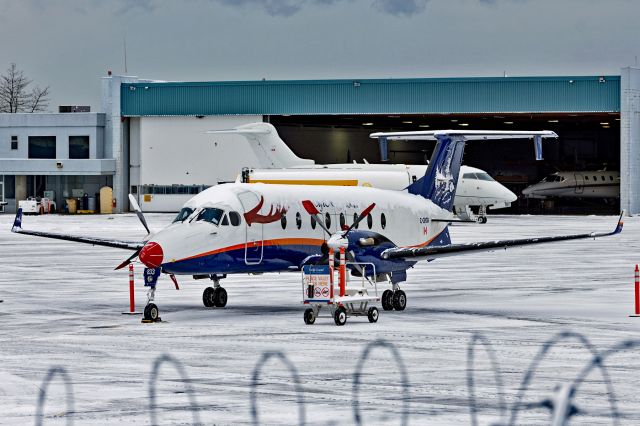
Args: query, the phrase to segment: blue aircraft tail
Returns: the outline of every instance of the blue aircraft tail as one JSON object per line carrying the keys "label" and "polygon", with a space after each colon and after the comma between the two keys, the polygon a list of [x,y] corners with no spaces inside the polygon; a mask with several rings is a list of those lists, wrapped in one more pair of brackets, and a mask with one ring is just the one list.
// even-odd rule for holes
{"label": "blue aircraft tail", "polygon": [[21,229],[22,216],[23,214],[22,208],[19,208],[16,214],[13,226],[12,227],[12,232],[15,232]]}
{"label": "blue aircraft tail", "polygon": [[465,143],[465,138],[461,135],[437,135],[437,142],[428,167],[424,176],[407,187],[407,191],[412,194],[423,196],[445,210],[452,211],[458,181],[459,173],[463,158]]}

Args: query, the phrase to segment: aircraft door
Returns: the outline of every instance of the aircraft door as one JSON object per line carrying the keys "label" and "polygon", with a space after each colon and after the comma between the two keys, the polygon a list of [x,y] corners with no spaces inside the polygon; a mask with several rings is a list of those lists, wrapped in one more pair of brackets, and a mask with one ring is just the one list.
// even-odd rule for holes
{"label": "aircraft door", "polygon": [[[249,225],[245,218],[245,264],[250,265],[256,265],[262,263],[264,245],[263,224],[255,223]],[[250,191],[246,191],[237,195],[243,207],[244,213],[247,213],[253,209],[259,204],[261,199],[259,195]]]}
{"label": "aircraft door", "polygon": [[584,180],[583,176],[578,174],[574,174],[576,184],[575,187],[575,193],[578,194],[582,194],[584,191]]}

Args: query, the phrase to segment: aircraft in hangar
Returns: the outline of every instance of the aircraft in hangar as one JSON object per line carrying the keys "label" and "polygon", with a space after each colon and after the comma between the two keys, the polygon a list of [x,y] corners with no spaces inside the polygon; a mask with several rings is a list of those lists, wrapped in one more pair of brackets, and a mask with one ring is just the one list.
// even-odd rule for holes
{"label": "aircraft in hangar", "polygon": [[[268,123],[252,123],[228,130],[209,131],[208,134],[235,134],[244,136],[258,159],[262,168],[258,169],[245,169],[235,182],[311,185],[366,186],[382,189],[404,190],[426,172],[428,165],[381,164],[359,163],[328,164],[324,165],[316,164],[313,160],[299,158],[284,142],[279,136],[275,127]],[[454,211],[461,220],[473,220],[483,223],[487,223],[487,210],[509,207],[518,198],[514,193],[495,180],[485,170],[463,165],[460,169],[460,178],[454,201]]]}
{"label": "aircraft in hangar", "polygon": [[542,199],[551,198],[592,198],[615,199],[620,197],[620,173],[617,171],[598,170],[600,171],[574,171],[556,172],[546,177],[541,181],[525,188],[522,193],[525,197]]}
{"label": "aircraft in hangar", "polygon": [[[622,215],[614,231],[610,232],[452,244],[447,227],[455,219],[452,210],[465,143],[469,140],[534,138],[536,148],[540,150],[542,138],[557,137],[554,132],[444,131],[373,134],[374,137],[436,139],[437,143],[425,175],[410,185],[407,192],[364,187],[309,186],[232,183],[214,186],[200,193],[187,202],[171,224],[142,241],[126,241],[26,230],[21,227],[22,213],[18,211],[12,232],[132,250],[133,254],[118,267],[123,267],[137,257],[153,274],[184,275],[213,280],[213,287],[207,287],[203,293],[203,305],[221,307],[227,304],[227,293],[219,282],[229,274],[263,273],[289,271],[299,273],[304,265],[326,262],[329,249],[345,248],[350,261],[375,264],[376,281],[390,281],[391,287],[384,291],[381,300],[383,309],[405,310],[407,295],[399,286],[407,280],[407,271],[420,261],[511,247],[614,235],[622,231]],[[145,318],[156,319],[159,311],[151,293],[145,312]],[[147,229],[146,220],[133,200],[136,211]],[[354,275],[363,272],[353,265],[349,267]],[[372,269],[364,273],[373,277]]]}

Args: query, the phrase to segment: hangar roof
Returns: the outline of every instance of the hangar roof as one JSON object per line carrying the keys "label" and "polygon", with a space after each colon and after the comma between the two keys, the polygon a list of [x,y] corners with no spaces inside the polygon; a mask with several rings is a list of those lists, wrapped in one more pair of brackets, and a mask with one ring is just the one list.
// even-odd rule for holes
{"label": "hangar roof", "polygon": [[531,113],[554,112],[620,112],[620,76],[557,76],[553,77],[504,77],[322,80],[278,80],[211,82],[162,82],[122,83],[121,88],[121,112],[123,116],[244,115],[290,115],[371,114],[437,114],[460,113]]}

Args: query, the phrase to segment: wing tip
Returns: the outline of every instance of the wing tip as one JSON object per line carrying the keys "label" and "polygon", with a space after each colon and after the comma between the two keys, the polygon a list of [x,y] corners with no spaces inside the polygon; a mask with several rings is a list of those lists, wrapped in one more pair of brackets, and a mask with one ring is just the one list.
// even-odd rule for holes
{"label": "wing tip", "polygon": [[625,210],[623,209],[620,214],[619,219],[617,223],[617,225],[613,233],[614,234],[618,234],[622,232],[623,228],[624,222],[623,218],[625,214]]}
{"label": "wing tip", "polygon": [[21,226],[23,213],[22,208],[18,208],[11,231],[12,232],[16,233],[21,231]]}

